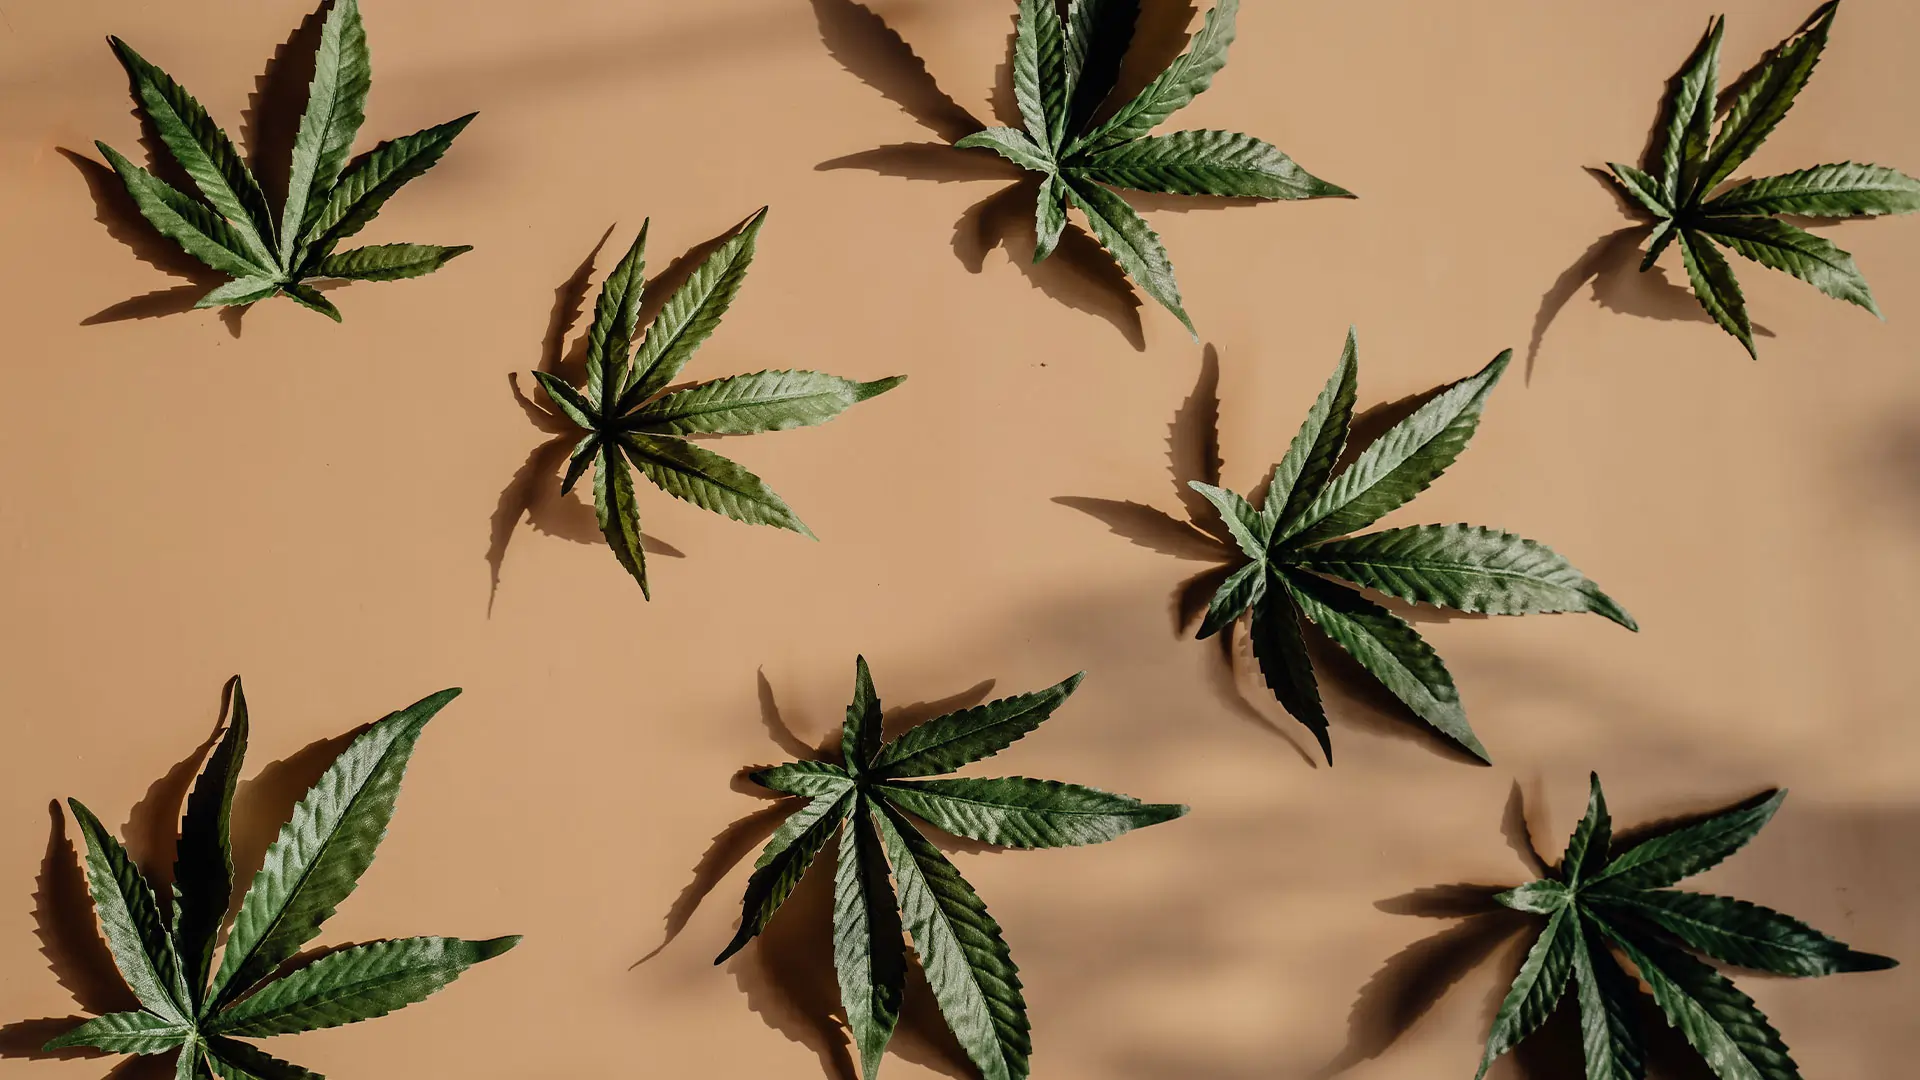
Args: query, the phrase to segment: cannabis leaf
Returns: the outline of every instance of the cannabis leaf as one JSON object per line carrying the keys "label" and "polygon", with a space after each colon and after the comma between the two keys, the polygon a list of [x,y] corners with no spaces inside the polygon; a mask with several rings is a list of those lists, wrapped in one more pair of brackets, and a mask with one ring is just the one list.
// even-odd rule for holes
{"label": "cannabis leaf", "polygon": [[587,342],[587,383],[581,390],[551,372],[533,373],[562,415],[586,433],[572,449],[561,491],[568,494],[589,467],[594,469],[593,493],[600,526],[617,558],[650,598],[631,466],[668,494],[741,522],[776,526],[813,538],[812,532],[760,478],[732,461],[683,438],[690,435],[740,435],[822,424],[852,405],[888,391],[906,379],[901,375],[864,383],[812,371],[778,370],[728,377],[667,392],[667,388],[717,326],[743,285],[766,212],[764,206],[723,241],[666,301],[645,334],[636,341],[642,297],[647,224],[601,288]]}
{"label": "cannabis leaf", "polygon": [[722,963],[762,932],[830,839],[838,835],[833,934],[835,965],[848,1020],[868,1080],[874,1076],[899,1016],[907,966],[902,930],[909,933],[940,1011],[984,1080],[1022,1080],[1029,1075],[1030,1029],[1017,970],[997,923],[960,873],[908,818],[910,814],[954,835],[1001,847],[1042,848],[1096,844],[1186,814],[1185,806],[1152,804],[1086,787],[1025,777],[929,779],[996,754],[1041,725],[1076,690],[1081,674],[1043,691],[1011,697],[932,719],[883,743],[881,707],[864,657],[856,661],[856,686],[842,734],[842,764],[801,760],[753,773],[752,780],[768,789],[809,800],[780,826],[761,854],[747,886],[740,929],[715,962]]}
{"label": "cannabis leaf", "polygon": [[1328,724],[1302,632],[1303,616],[1354,658],[1420,718],[1483,760],[1491,760],[1466,720],[1457,690],[1442,660],[1407,622],[1333,577],[1407,601],[1473,613],[1512,615],[1557,612],[1593,612],[1636,631],[1634,619],[1568,562],[1542,544],[1506,532],[1466,524],[1410,526],[1348,537],[1416,497],[1444,472],[1465,448],[1477,428],[1483,404],[1512,357],[1504,351],[1479,373],[1443,388],[1419,409],[1387,431],[1336,473],[1346,447],[1357,390],[1357,340],[1350,329],[1342,359],[1271,478],[1259,510],[1238,494],[1196,481],[1189,485],[1215,506],[1246,561],[1225,580],[1209,603],[1198,637],[1212,637],[1250,612],[1251,645],[1269,688],[1291,715],[1312,730],[1331,764]]}
{"label": "cannabis leaf", "polygon": [[234,677],[230,725],[210,756],[186,803],[167,915],[145,875],[101,821],[76,799],[68,802],[87,843],[86,869],[93,903],[115,961],[142,1008],[94,1018],[49,1041],[45,1048],[87,1047],[148,1056],[178,1049],[178,1080],[207,1078],[209,1068],[223,1080],[324,1080],[316,1074],[280,1061],[242,1040],[321,1029],[378,1017],[425,999],[477,964],[514,948],[518,936],[473,941],[439,937],[393,939],[341,948],[305,965],[282,972],[351,892],[371,863],[389,824],[409,758],[426,723],[461,691],[444,690],[372,724],[345,749],[294,809],[244,896],[215,969],[213,959],[234,883],[229,822],[250,728],[243,688]]}
{"label": "cannabis leaf", "polygon": [[1184,53],[1133,98],[1094,122],[1115,86],[1139,16],[1139,0],[1071,0],[1064,18],[1053,0],[1020,0],[1012,63],[1016,97],[1025,128],[991,127],[959,140],[957,147],[988,149],[1042,176],[1036,208],[1036,263],[1046,259],[1057,246],[1070,206],[1080,209],[1096,237],[1130,278],[1196,333],[1184,308],[1168,255],[1152,228],[1111,187],[1170,194],[1296,199],[1351,195],[1309,174],[1277,148],[1252,136],[1217,130],[1180,131],[1156,136],[1147,133],[1207,89],[1226,62],[1240,0],[1221,0]]}
{"label": "cannabis leaf", "polygon": [[1878,316],[1880,312],[1851,255],[1830,242],[1777,217],[1830,218],[1908,213],[1920,208],[1920,182],[1886,166],[1845,162],[1744,181],[1715,192],[1762,144],[1787,113],[1810,78],[1827,43],[1839,0],[1828,0],[1738,84],[1722,94],[1719,89],[1719,55],[1725,19],[1715,17],[1698,48],[1671,83],[1656,151],[1650,154],[1645,171],[1614,162],[1608,165],[1619,188],[1656,219],[1642,271],[1650,269],[1669,244],[1678,245],[1696,300],[1757,359],[1751,323],[1738,281],[1716,244],[1770,268],[1790,273],[1830,296],[1857,304]]}
{"label": "cannabis leaf", "polygon": [[1479,1073],[1543,1025],[1572,983],[1578,1005],[1588,1080],[1639,1080],[1646,1075],[1635,1000],[1639,987],[1617,964],[1609,946],[1619,948],[1645,981],[1662,1013],[1722,1080],[1797,1080],[1800,1074],[1780,1037],[1754,1003],[1717,970],[1690,954],[1689,949],[1726,964],[1775,974],[1800,977],[1892,968],[1895,960],[1858,951],[1786,915],[1741,900],[1672,889],[1671,885],[1722,862],[1752,839],[1772,817],[1787,794],[1780,790],[1675,831],[1620,849],[1612,841],[1611,823],[1599,778],[1593,775],[1588,813],[1572,835],[1557,874],[1498,895],[1500,904],[1548,919],[1494,1020]]}
{"label": "cannabis leaf", "polygon": [[197,301],[200,308],[250,304],[283,294],[340,322],[339,310],[309,282],[316,279],[383,281],[427,275],[471,248],[395,243],[337,250],[340,244],[360,231],[401,187],[431,169],[476,113],[386,143],[350,162],[351,148],[364,116],[371,79],[370,56],[357,0],[336,0],[322,27],[307,106],[297,133],[284,202],[276,219],[254,174],[226,134],[187,90],[117,37],[108,39],[131,79],[133,92],[170,156],[201,193],[198,200],[130,161],[103,141],[95,143],[121,179],[143,217],[201,263],[232,278]]}

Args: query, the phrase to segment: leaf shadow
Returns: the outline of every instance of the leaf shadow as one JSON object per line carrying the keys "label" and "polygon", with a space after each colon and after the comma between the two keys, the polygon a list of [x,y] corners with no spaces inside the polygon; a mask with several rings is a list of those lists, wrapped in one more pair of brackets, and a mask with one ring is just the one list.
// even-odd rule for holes
{"label": "leaf shadow", "polygon": [[[894,177],[943,183],[989,179],[1015,181],[1012,185],[967,207],[954,225],[952,245],[956,257],[971,274],[982,274],[987,253],[1003,245],[1031,285],[1056,302],[1111,323],[1138,352],[1146,350],[1139,298],[1131,282],[1092,236],[1071,222],[1051,257],[1037,264],[1030,259],[1038,235],[1033,220],[1039,180],[989,152],[956,148],[950,144],[987,126],[941,89],[913,48],[870,7],[855,0],[811,0],[822,42],[832,58],[851,74],[879,92],[942,142],[894,143],[820,162],[815,171],[857,169]],[[1004,119],[1014,108],[1010,65],[1004,60],[995,72],[995,112]]]}
{"label": "leaf shadow", "polygon": [[275,51],[260,75],[254,81],[254,88],[242,113],[240,132],[247,156],[270,206],[284,206],[292,159],[299,124],[304,113],[329,4],[324,3],[308,14]]}
{"label": "leaf shadow", "polygon": [[[530,422],[550,438],[535,447],[503,488],[489,522],[489,543],[485,558],[489,568],[488,617],[492,615],[502,578],[504,561],[515,530],[523,520],[537,533],[588,545],[604,542],[594,506],[576,494],[560,492],[563,467],[580,431],[563,416],[535,402],[521,386],[516,372],[508,374],[509,391]],[[615,228],[610,225],[588,255],[554,291],[554,304],[541,341],[538,371],[552,374],[575,386],[584,385],[588,335],[582,334],[569,345],[569,333],[585,313],[596,264]],[[645,326],[661,301],[653,299],[657,284],[671,275],[691,272],[680,269],[689,257],[683,257],[647,285],[640,325]],[[650,555],[684,559],[683,551],[650,535],[643,534],[643,549]],[[644,309],[649,301],[656,305],[651,313]]]}
{"label": "leaf shadow", "polygon": [[362,724],[339,735],[316,740],[289,755],[263,766],[251,777],[238,781],[229,825],[235,880],[228,910],[235,910],[264,862],[266,851],[292,815],[294,808],[352,741],[372,725]]}
{"label": "leaf shadow", "polygon": [[[88,326],[177,315],[195,310],[195,304],[204,294],[228,279],[203,265],[151,228],[116,174],[110,167],[63,146],[55,149],[81,174],[95,208],[95,220],[104,227],[109,237],[131,251],[138,260],[169,276],[184,279],[184,283],[131,297],[86,316],[79,325]],[[243,308],[222,308],[219,314],[231,337],[240,338]]]}

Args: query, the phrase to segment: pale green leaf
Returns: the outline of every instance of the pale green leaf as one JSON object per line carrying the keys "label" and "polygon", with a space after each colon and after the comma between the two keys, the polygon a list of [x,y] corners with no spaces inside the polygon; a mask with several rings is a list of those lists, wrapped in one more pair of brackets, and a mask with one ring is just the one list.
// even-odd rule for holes
{"label": "pale green leaf", "polygon": [[1762,61],[1729,107],[1694,190],[1693,202],[1704,198],[1753,154],[1790,110],[1795,98],[1810,78],[1825,47],[1837,4],[1835,0],[1823,4],[1795,35],[1786,40]]}
{"label": "pale green leaf", "polygon": [[1000,699],[923,722],[883,745],[868,774],[877,779],[895,779],[932,776],[945,773],[996,754],[1041,725],[1075,691],[1085,674],[1076,674],[1046,690]]}
{"label": "pale green leaf", "polygon": [[645,598],[650,599],[650,588],[647,581],[643,540],[633,479],[620,450],[614,443],[603,441],[599,448],[593,488],[597,522],[618,561],[641,586]]}
{"label": "pale green leaf", "polygon": [[585,395],[594,408],[588,411],[615,414],[627,381],[643,294],[646,245],[651,218],[645,220],[635,240],[603,284],[596,300],[594,320],[589,330],[586,363],[588,377]]}
{"label": "pale green leaf", "polygon": [[281,265],[296,265],[296,251],[311,226],[319,220],[329,194],[350,159],[352,145],[364,118],[365,102],[370,89],[371,73],[367,39],[356,0],[336,0],[323,23],[307,105],[297,133],[279,231]]}
{"label": "pale green leaf", "polygon": [[112,833],[76,798],[67,801],[86,841],[85,863],[90,894],[114,962],[141,1005],[162,1018],[183,1022],[189,1015],[189,998],[176,954],[150,883]]}
{"label": "pale green leaf", "polygon": [[327,257],[341,241],[358,233],[403,186],[431,169],[477,114],[470,113],[452,121],[377,145],[371,152],[348,167],[327,194],[301,240],[307,251],[301,262],[310,262]]}
{"label": "pale green leaf", "polygon": [[1784,271],[1810,284],[1829,296],[1856,304],[1879,316],[1879,311],[1866,281],[1855,265],[1851,255],[1824,238],[1780,221],[1763,217],[1709,217],[1698,220],[1696,228],[1741,255],[1773,269]]}
{"label": "pale green leaf", "polygon": [[47,1052],[79,1047],[89,1047],[109,1052],[148,1055],[162,1053],[179,1046],[192,1037],[192,1029],[178,1020],[164,1018],[145,1011],[111,1013],[91,1019],[49,1040],[41,1049]]}
{"label": "pale green leaf", "polygon": [[1700,233],[1687,229],[1676,229],[1673,234],[1677,239],[1695,297],[1712,318],[1743,345],[1751,356],[1757,358],[1751,323],[1746,311],[1744,297],[1731,268],[1709,239]]}
{"label": "pale green leaf", "polygon": [[1063,30],[1055,0],[1020,0],[1013,54],[1012,76],[1016,101],[1027,130],[1037,144],[1056,150],[1060,147],[1067,117],[1068,91],[1065,71]]}
{"label": "pale green leaf", "polygon": [[624,432],[619,442],[629,460],[647,476],[649,480],[674,497],[744,523],[768,525],[790,530],[813,539],[813,534],[778,495],[759,478],[735,462],[696,445],[677,438]]}
{"label": "pale green leaf", "polygon": [[752,773],[749,777],[757,784],[783,794],[813,798],[824,796],[838,796],[846,792],[853,782],[848,769],[827,762],[797,761]]}
{"label": "pale green leaf", "polygon": [[1694,179],[1709,149],[1718,90],[1719,53],[1724,31],[1724,19],[1715,16],[1699,45],[1678,74],[1671,80],[1663,127],[1660,180],[1665,203],[1676,208],[1690,199]]}
{"label": "pale green leaf", "polygon": [[1783,214],[1819,218],[1904,214],[1920,210],[1920,181],[1885,166],[1847,162],[1813,167],[1784,174],[1748,180],[1728,190],[1706,203],[1704,209],[1715,215],[1762,215]]}
{"label": "pale green leaf", "polygon": [[895,805],[952,834],[994,845],[1017,848],[1046,848],[1087,845],[1108,842],[1131,830],[1171,820],[1187,813],[1186,806],[1147,803],[1083,786],[1023,777],[1000,778],[894,781],[883,784],[878,793]]}
{"label": "pale green leaf", "polygon": [[1540,879],[1498,894],[1492,898],[1503,906],[1518,911],[1551,916],[1568,907],[1573,895],[1568,886],[1552,879]]}
{"label": "pale green leaf", "polygon": [[482,941],[437,937],[416,937],[359,945],[333,952],[273,982],[213,1018],[210,1031],[228,1036],[254,1038],[316,1030],[377,1018],[427,998],[455,980],[471,966],[505,953],[519,943],[517,935]]}
{"label": "pale green leaf", "polygon": [[1049,174],[1054,171],[1055,165],[1050,151],[1034,142],[1025,132],[1010,127],[989,127],[959,139],[954,146],[965,149],[980,148],[991,150],[1024,169]]}
{"label": "pale green leaf", "polygon": [[684,435],[702,433],[737,435],[790,429],[824,423],[855,404],[888,391],[904,381],[904,376],[861,382],[813,371],[766,371],[718,379],[660,397],[626,416],[621,424],[629,430],[658,435]]}
{"label": "pale green leaf", "polygon": [[1251,559],[1264,562],[1268,537],[1262,517],[1237,493],[1197,481],[1189,481],[1188,486],[1206,498],[1215,508],[1238,546]]}
{"label": "pale green leaf", "polygon": [[353,889],[370,864],[390,822],[406,767],[424,725],[460,692],[453,688],[430,696],[373,724],[347,747],[304,796],[271,846],[241,905],[225,947],[219,970],[201,1013],[204,1017],[232,1002],[298,952]]}
{"label": "pale green leaf", "polygon": [[1036,244],[1033,260],[1036,264],[1045,260],[1056,250],[1066,224],[1067,198],[1064,181],[1054,174],[1043,178],[1037,193],[1035,214]]}
{"label": "pale green leaf", "polygon": [[211,268],[239,278],[271,277],[276,272],[270,267],[257,264],[245,255],[246,246],[228,223],[205,206],[133,163],[103,142],[96,142],[96,146],[114,168],[140,213],[156,230],[179,245],[185,252]]}
{"label": "pale green leaf", "polygon": [[327,316],[337,323],[342,321],[341,313],[323,294],[316,289],[301,283],[291,283],[282,287],[286,295],[303,306]]}
{"label": "pale green leaf", "polygon": [[1097,183],[1069,177],[1065,189],[1069,200],[1086,214],[1094,235],[1131,279],[1178,318],[1197,341],[1197,334],[1183,306],[1171,262],[1158,236],[1124,199]]}
{"label": "pale green leaf", "polygon": [[211,290],[195,302],[195,309],[206,309],[227,306],[243,306],[270,298],[282,291],[282,284],[277,278],[266,276],[255,276],[231,280]]}
{"label": "pale green leaf", "polygon": [[1252,136],[1220,130],[1193,130],[1139,138],[1074,161],[1065,168],[1068,173],[1120,187],[1161,193],[1291,200],[1351,195],[1347,190],[1313,177],[1277,148]]}
{"label": "pale green leaf", "polygon": [[332,254],[315,265],[309,273],[312,277],[370,281],[385,281],[420,277],[438,270],[453,258],[472,250],[472,246],[442,246],[396,243],[357,248]]}
{"label": "pale green leaf", "polygon": [[667,387],[717,326],[739,292],[755,253],[755,243],[768,211],[763,207],[704,261],[668,299],[648,329],[632,365],[628,388],[619,400],[619,412],[624,412]]}

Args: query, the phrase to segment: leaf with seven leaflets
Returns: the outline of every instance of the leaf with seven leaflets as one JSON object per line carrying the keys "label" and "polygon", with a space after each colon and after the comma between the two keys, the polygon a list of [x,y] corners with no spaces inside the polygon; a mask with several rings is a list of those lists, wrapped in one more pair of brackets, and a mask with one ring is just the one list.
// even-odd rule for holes
{"label": "leaf with seven leaflets", "polygon": [[584,391],[547,372],[533,373],[560,415],[584,433],[570,461],[562,492],[569,492],[588,468],[594,469],[594,500],[599,524],[620,563],[650,597],[633,474],[637,473],[670,495],[742,523],[769,525],[813,538],[812,532],[763,480],[734,461],[686,438],[693,435],[743,435],[817,425],[904,382],[904,375],[863,382],[812,371],[765,371],[718,379],[673,390],[667,388],[706,339],[714,332],[742,288],[767,211],[764,207],[726,236],[665,302],[643,335],[639,327],[647,225],[601,288],[587,342],[587,381]]}
{"label": "leaf with seven leaflets", "polygon": [[1476,432],[1485,401],[1510,362],[1504,352],[1479,373],[1445,387],[1366,447],[1342,471],[1335,468],[1345,454],[1357,391],[1357,341],[1351,330],[1340,361],[1265,488],[1260,505],[1211,485],[1191,484],[1217,508],[1245,558],[1210,601],[1198,636],[1211,637],[1247,614],[1253,651],[1275,700],[1316,736],[1329,763],[1332,757],[1327,721],[1301,628],[1309,622],[1353,657],[1417,716],[1480,759],[1489,757],[1467,722],[1454,681],[1440,658],[1407,621],[1337,579],[1412,603],[1465,612],[1508,615],[1561,612],[1592,612],[1635,631],[1633,618],[1569,562],[1544,545],[1503,531],[1464,524],[1414,526],[1348,536],[1415,498],[1454,462]]}
{"label": "leaf with seven leaflets", "polygon": [[937,1006],[960,1044],[985,1080],[1025,1080],[1029,1073],[1030,1031],[1020,979],[1000,928],[956,867],[910,819],[909,814],[951,833],[1001,847],[1034,848],[1095,844],[1184,815],[1186,806],[1145,803],[1092,788],[1025,777],[929,779],[991,756],[1038,727],[1069,697],[1081,678],[1077,675],[1047,690],[1003,699],[926,721],[883,744],[879,701],[866,662],[861,657],[842,741],[843,763],[794,762],[750,774],[755,782],[773,791],[812,799],[783,823],[763,850],[745,892],[740,929],[715,962],[723,962],[763,931],[828,841],[839,835],[834,887],[833,952],[842,998],[865,1078],[873,1080],[898,1018],[906,980],[902,930],[910,937]]}
{"label": "leaf with seven leaflets", "polygon": [[354,161],[351,149],[362,123],[371,80],[370,54],[357,0],[334,0],[321,28],[307,104],[293,148],[286,198],[276,216],[251,169],[225,133],[186,89],[117,37],[108,40],[130,78],[133,95],[166,152],[194,184],[198,198],[170,186],[103,143],[96,144],[120,178],[143,217],[195,259],[232,279],[203,296],[196,307],[245,306],[280,294],[339,321],[339,311],[306,282],[325,279],[383,281],[428,275],[470,248],[396,243],[336,253],[337,246],[371,221],[394,192],[435,165],[474,114],[383,144]]}
{"label": "leaf with seven leaflets", "polygon": [[[1664,107],[1665,129],[1644,171],[1614,162],[1608,166],[1620,189],[1656,220],[1643,271],[1651,269],[1666,246],[1677,238],[1693,293],[1712,318],[1757,358],[1752,326],[1738,282],[1717,246],[1804,280],[1827,294],[1880,314],[1867,283],[1847,251],[1775,217],[1834,218],[1909,213],[1920,209],[1920,181],[1885,166],[1844,162],[1743,181],[1719,190],[1775,129],[1809,81],[1827,43],[1839,0],[1822,4],[1795,33],[1770,52],[1726,99],[1718,88],[1719,55],[1725,21],[1718,17],[1671,85]],[[1715,132],[1716,107],[1725,111]]]}
{"label": "leaf with seven leaflets", "polygon": [[1054,0],[1020,0],[1012,60],[1015,95],[1024,128],[991,127],[958,140],[957,147],[987,149],[1042,177],[1036,206],[1037,240],[1034,262],[1052,254],[1070,206],[1082,211],[1093,234],[1127,275],[1198,337],[1183,305],[1172,264],[1157,235],[1114,188],[1185,195],[1289,200],[1349,196],[1350,192],[1312,176],[1274,146],[1245,134],[1212,130],[1181,131],[1155,136],[1149,132],[1206,90],[1224,65],[1235,34],[1240,0],[1220,0],[1184,52],[1132,99],[1114,104],[1111,114],[1097,125],[1093,120],[1113,93],[1139,17],[1139,0],[1071,0],[1063,21]]}
{"label": "leaf with seven leaflets", "polygon": [[1662,1014],[1721,1080],[1799,1080],[1800,1073],[1781,1038],[1750,998],[1688,950],[1751,970],[1800,977],[1891,968],[1894,960],[1854,950],[1795,919],[1740,900],[1665,888],[1717,863],[1751,839],[1778,809],[1785,792],[1774,793],[1677,830],[1626,845],[1615,841],[1598,775],[1591,777],[1589,807],[1557,872],[1495,898],[1516,911],[1549,917],[1493,1023],[1480,1072],[1538,1028],[1564,997],[1568,984],[1575,988],[1587,1080],[1643,1080],[1646,1066],[1637,1017],[1640,982],[1625,975],[1611,950],[1617,947],[1644,980]]}
{"label": "leaf with seven leaflets", "polygon": [[242,900],[216,974],[210,962],[229,903],[233,873],[230,834],[233,795],[248,740],[248,712],[238,676],[231,683],[231,720],[187,799],[176,861],[171,924],[163,920],[152,889],[111,833],[76,800],[70,804],[87,842],[88,887],[117,963],[143,1009],[94,1018],[48,1041],[46,1049],[85,1046],[112,1052],[150,1055],[177,1051],[176,1075],[184,1080],[219,1076],[227,1080],[323,1080],[316,1074],[271,1057],[239,1039],[301,1032],[372,1019],[425,999],[475,965],[517,945],[517,936],[474,942],[432,936],[375,942],[339,949],[305,965],[285,966],[358,883],[386,832],[408,759],[423,727],[459,690],[443,691],[373,724],[353,740],[296,806]]}

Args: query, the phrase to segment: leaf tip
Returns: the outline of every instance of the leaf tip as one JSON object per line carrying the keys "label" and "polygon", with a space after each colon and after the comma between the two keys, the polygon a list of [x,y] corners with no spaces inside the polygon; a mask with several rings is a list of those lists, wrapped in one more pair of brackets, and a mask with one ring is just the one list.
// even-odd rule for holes
{"label": "leaf tip", "polygon": [[855,391],[855,401],[864,401],[885,393],[897,387],[907,379],[907,375],[898,375],[857,384]]}

